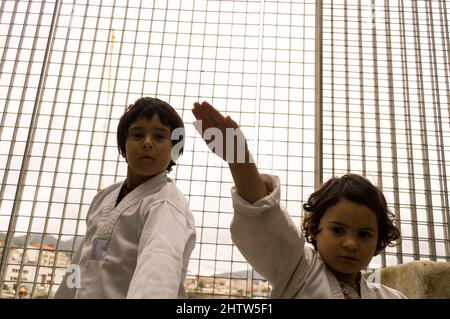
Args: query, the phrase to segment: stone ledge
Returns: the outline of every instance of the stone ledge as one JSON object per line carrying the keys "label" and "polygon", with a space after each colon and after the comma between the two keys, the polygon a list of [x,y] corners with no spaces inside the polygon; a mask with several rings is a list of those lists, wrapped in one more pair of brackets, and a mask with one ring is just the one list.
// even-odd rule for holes
{"label": "stone ledge", "polygon": [[394,266],[390,266],[380,270],[380,275],[378,275],[378,279],[382,284],[400,291],[405,294],[408,298],[427,299],[450,299],[450,262],[417,261]]}

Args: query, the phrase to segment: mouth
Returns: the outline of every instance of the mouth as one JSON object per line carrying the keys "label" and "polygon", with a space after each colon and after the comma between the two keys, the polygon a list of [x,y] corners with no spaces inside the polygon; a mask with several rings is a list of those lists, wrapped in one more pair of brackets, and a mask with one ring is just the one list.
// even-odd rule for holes
{"label": "mouth", "polygon": [[143,156],[139,159],[146,161],[150,161],[154,160],[154,158],[150,156],[146,155],[147,156]]}
{"label": "mouth", "polygon": [[343,261],[347,263],[357,263],[358,261],[358,259],[352,256],[339,256],[338,258]]}

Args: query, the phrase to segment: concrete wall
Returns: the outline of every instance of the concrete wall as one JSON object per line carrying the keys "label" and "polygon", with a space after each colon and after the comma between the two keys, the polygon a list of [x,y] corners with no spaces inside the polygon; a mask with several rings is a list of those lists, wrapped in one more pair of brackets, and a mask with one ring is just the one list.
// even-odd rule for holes
{"label": "concrete wall", "polygon": [[450,262],[415,261],[404,264],[388,267],[381,270],[381,283],[385,285],[396,289],[402,292],[409,298],[443,298],[450,299]]}

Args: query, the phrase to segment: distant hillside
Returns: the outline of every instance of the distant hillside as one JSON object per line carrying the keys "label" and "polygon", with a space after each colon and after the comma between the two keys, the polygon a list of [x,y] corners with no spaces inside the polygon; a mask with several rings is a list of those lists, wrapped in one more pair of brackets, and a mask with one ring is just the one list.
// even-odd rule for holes
{"label": "distant hillside", "polygon": [[[34,233],[29,236],[28,241],[28,245],[35,244],[35,243],[40,244],[57,245],[57,237],[52,235],[46,234],[42,242],[43,234],[38,234]],[[73,249],[74,237],[72,237],[68,240],[60,241],[58,249],[61,250],[67,250],[69,251]],[[16,236],[13,239],[12,245],[15,246],[23,247],[27,239],[25,234],[24,235]],[[75,242],[75,250],[81,244],[82,238],[78,237]],[[4,240],[6,236],[6,233],[0,233],[0,240]]]}
{"label": "distant hillside", "polygon": [[223,273],[215,274],[216,277],[223,277],[237,279],[242,279],[249,278],[250,275],[253,279],[264,280],[266,279],[260,275],[260,274],[253,270],[243,270],[241,271],[227,272]]}

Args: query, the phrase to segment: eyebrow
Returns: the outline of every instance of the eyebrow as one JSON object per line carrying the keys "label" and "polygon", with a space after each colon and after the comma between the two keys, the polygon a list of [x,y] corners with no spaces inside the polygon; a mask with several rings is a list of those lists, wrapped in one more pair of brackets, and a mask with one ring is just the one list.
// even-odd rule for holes
{"label": "eyebrow", "polygon": [[[170,129],[169,129],[165,127],[157,127],[152,129],[155,129],[157,131],[162,131],[168,133],[170,133]],[[131,125],[129,128],[129,130],[137,130],[146,129],[146,127],[142,126],[135,126]]]}
{"label": "eyebrow", "polygon": [[[343,223],[336,221],[330,221],[327,223],[332,224],[344,227],[349,227],[349,226]],[[376,230],[374,228],[370,227],[362,227],[364,228],[360,228],[360,230],[370,231],[372,232],[376,232]]]}

